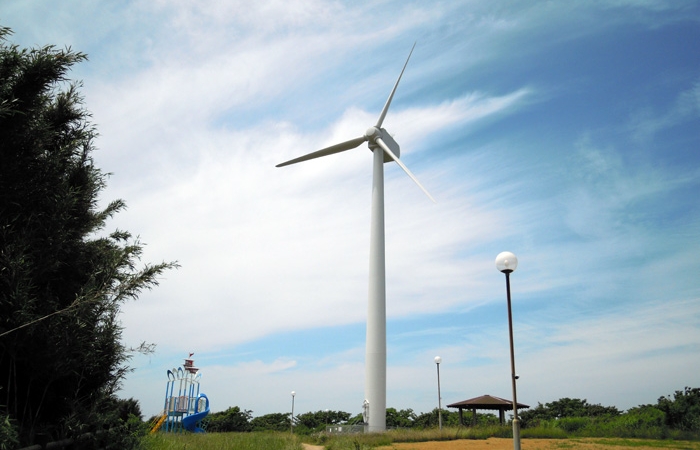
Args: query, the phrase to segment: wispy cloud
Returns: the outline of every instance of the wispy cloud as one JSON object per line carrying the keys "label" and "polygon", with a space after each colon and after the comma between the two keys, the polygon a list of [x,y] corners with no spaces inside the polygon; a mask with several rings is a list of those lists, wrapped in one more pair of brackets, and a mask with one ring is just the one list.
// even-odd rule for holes
{"label": "wispy cloud", "polygon": [[[363,397],[364,325],[367,293],[371,159],[367,146],[286,168],[273,167],[283,161],[362,134],[375,121],[414,41],[418,43],[384,125],[401,145],[401,157],[437,200],[435,205],[394,165],[386,164],[387,313],[395,334],[389,337],[389,405],[424,411],[434,408],[435,354],[443,356],[444,398],[456,401],[487,393],[508,397],[509,387],[503,279],[492,263],[499,251],[514,250],[522,262],[513,279],[520,400],[532,403],[568,396],[629,408],[695,382],[699,332],[696,242],[699,236],[697,130],[700,96],[697,59],[689,56],[700,11],[694,2],[478,2],[422,5],[417,2],[344,3],[323,1],[221,2],[204,7],[192,1],[133,1],[117,6],[74,0],[47,11],[41,2],[11,0],[0,5],[0,14],[22,44],[65,43],[90,54],[90,62],[76,69],[99,132],[96,164],[112,175],[102,201],[123,197],[129,206],[109,226],[133,231],[146,242],[145,261],[178,260],[183,267],[166,275],[159,287],[123,309],[126,342],[158,342],[159,353],[150,359],[138,356],[123,395],[138,397],[146,414],[158,412],[166,370],[188,351],[195,351],[215,411],[234,405],[260,413],[288,411],[291,390],[297,391],[297,410],[342,409],[358,413]],[[614,58],[604,52],[615,43]]]}
{"label": "wispy cloud", "polygon": [[674,102],[662,112],[655,112],[650,106],[637,111],[631,116],[628,127],[634,141],[641,144],[646,143],[654,139],[658,133],[697,119],[700,115],[700,80],[695,80],[692,86],[688,89],[678,94]]}

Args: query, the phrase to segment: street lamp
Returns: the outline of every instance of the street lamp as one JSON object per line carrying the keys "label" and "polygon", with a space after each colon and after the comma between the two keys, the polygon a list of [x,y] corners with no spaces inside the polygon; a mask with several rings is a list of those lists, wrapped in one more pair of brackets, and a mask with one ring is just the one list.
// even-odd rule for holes
{"label": "street lamp", "polygon": [[292,403],[291,413],[290,422],[290,433],[293,434],[293,428],[294,408],[294,401],[296,393],[295,391],[291,391]]}
{"label": "street lamp", "polygon": [[510,347],[511,375],[513,398],[513,430],[514,450],[520,450],[520,430],[517,409],[516,378],[518,378],[515,371],[514,350],[511,305],[510,282],[509,278],[510,274],[517,268],[518,262],[517,258],[512,252],[501,252],[497,257],[495,262],[498,270],[506,275],[506,280],[507,301]]}
{"label": "street lamp", "polygon": [[434,359],[437,369],[438,392],[438,411],[439,425],[439,429],[442,430],[441,408],[441,404],[440,381],[440,370],[439,372],[440,363],[442,362],[442,358],[440,356],[436,356]]}

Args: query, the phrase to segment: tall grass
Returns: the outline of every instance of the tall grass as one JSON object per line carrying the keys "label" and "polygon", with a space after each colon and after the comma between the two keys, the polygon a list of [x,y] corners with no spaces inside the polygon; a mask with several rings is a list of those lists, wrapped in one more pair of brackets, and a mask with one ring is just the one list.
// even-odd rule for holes
{"label": "tall grass", "polygon": [[435,428],[431,429],[415,430],[406,429],[396,430],[392,430],[386,434],[395,442],[413,442],[436,441],[442,441],[460,439],[487,439],[490,437],[511,437],[512,433],[509,428],[496,425],[485,425],[487,426],[468,427],[452,427],[440,429]]}
{"label": "tall grass", "polygon": [[[538,427],[521,429],[521,439],[573,439],[594,437],[606,439],[599,442],[613,447],[642,445],[663,448],[700,449],[700,437],[697,433],[683,432],[653,427],[637,427],[614,420],[600,421],[558,421],[542,421]],[[484,440],[492,437],[503,438],[512,438],[512,430],[511,426],[487,425],[474,427],[453,427],[440,429],[401,429],[380,433],[333,435],[322,433],[304,437],[307,442],[322,446],[327,450],[367,450],[402,442],[446,441],[460,439]],[[226,449],[247,450],[302,450],[300,438],[287,432],[241,432],[196,434],[188,433],[172,434],[160,433],[143,437],[143,450],[222,450]]]}
{"label": "tall grass", "polygon": [[[563,423],[564,427],[559,426],[558,421],[542,422],[539,427],[521,429],[521,439],[572,439],[593,437],[609,439],[606,445],[615,446],[631,446],[639,439],[646,439],[648,447],[691,448],[700,450],[700,443],[689,445],[687,441],[699,441],[700,437],[697,433],[685,433],[674,430],[652,428],[636,428],[623,426],[619,423],[602,421],[585,423],[579,422]],[[392,430],[385,433],[377,434],[328,435],[324,433],[313,436],[313,444],[324,446],[326,450],[367,450],[382,446],[403,442],[443,441],[463,439],[485,440],[489,438],[512,438],[512,430],[511,426],[488,425],[473,427],[455,427],[439,429],[408,429]],[[680,447],[668,446],[663,443],[685,441]],[[629,438],[636,438],[632,442]]]}
{"label": "tall grass", "polygon": [[540,421],[537,427],[522,429],[521,433],[522,437],[550,437],[555,438],[578,437],[603,437],[649,439],[660,440],[666,439],[679,440],[700,440],[700,432],[694,431],[688,431],[669,429],[662,421],[654,420],[646,420],[627,415],[611,417],[572,417],[555,420]]}
{"label": "tall grass", "polygon": [[512,432],[508,427],[494,426],[482,426],[473,428],[453,427],[440,429],[405,429],[391,430],[384,433],[378,433],[338,435],[330,435],[323,433],[313,436],[313,444],[324,446],[326,450],[367,450],[382,446],[386,446],[393,443],[410,442],[443,441],[462,439],[487,439],[491,437],[512,437]]}
{"label": "tall grass", "polygon": [[185,433],[158,433],[145,436],[142,441],[142,449],[147,450],[227,450],[231,449],[242,450],[302,450],[302,446],[298,438],[287,433],[257,432],[250,433],[205,433],[201,434]]}

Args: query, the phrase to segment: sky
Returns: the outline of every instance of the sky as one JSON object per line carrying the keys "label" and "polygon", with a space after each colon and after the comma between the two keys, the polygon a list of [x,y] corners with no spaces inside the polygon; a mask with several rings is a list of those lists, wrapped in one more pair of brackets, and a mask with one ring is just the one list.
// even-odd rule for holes
{"label": "sky", "polygon": [[0,4],[0,24],[14,30],[9,42],[25,47],[68,46],[89,56],[68,75],[78,82],[99,135],[93,157],[98,168],[111,174],[99,205],[123,198],[129,207],[110,220],[105,231],[128,230],[145,245],[141,264],[176,260],[181,267],[163,274],[159,286],[122,307],[124,345],[157,344],[154,355],[133,354],[120,396],[137,398],[146,417],[162,411],[167,370],[179,366],[191,351],[214,412],[236,405],[257,415],[291,411],[291,391],[295,391],[295,414],[329,409],[358,414],[363,410],[372,158],[367,146],[283,168],[278,163],[363,134],[377,119],[414,43],[415,48],[383,125],[401,146],[401,159],[437,201],[433,204],[395,163],[385,164],[387,335],[387,406],[427,413],[438,406],[436,355],[441,356],[440,381],[443,405],[487,394],[512,399],[505,280],[493,262],[501,251],[513,251],[520,261],[511,281],[518,401],[532,406],[568,397],[625,410],[697,385],[700,371],[700,200],[700,2],[683,0],[513,1],[310,0],[230,1],[155,0],[93,1],[4,0]]}

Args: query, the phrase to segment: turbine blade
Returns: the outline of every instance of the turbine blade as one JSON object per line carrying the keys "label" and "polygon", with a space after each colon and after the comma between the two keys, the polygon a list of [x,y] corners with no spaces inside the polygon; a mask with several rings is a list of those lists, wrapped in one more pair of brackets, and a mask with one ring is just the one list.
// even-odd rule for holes
{"label": "turbine blade", "polygon": [[418,180],[412,173],[388,147],[381,138],[376,138],[375,141],[405,172],[431,200],[435,203],[437,203],[435,199],[431,195],[421,184]]}
{"label": "turbine blade", "polygon": [[415,47],[416,43],[415,42],[410,52],[401,72],[391,92],[381,113],[376,125],[377,128],[381,128],[383,122],[385,118],[393,98],[395,92],[397,88],[403,74],[410,58]]}
{"label": "turbine blade", "polygon": [[276,165],[276,167],[281,167],[317,158],[353,149],[357,147],[368,139],[365,135],[357,138],[333,145],[297,158]]}

